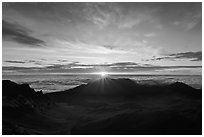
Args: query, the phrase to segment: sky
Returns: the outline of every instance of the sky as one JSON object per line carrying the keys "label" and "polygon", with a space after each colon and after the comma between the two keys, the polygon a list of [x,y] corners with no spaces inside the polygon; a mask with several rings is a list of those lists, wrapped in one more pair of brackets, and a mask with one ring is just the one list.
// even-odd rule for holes
{"label": "sky", "polygon": [[105,3],[100,2],[82,3],[77,2],[57,3],[52,2],[48,3],[22,3],[2,2],[2,65],[3,73],[9,74],[24,73],[69,73],[73,74],[84,73],[93,73],[103,71],[112,73],[143,74],[166,74],[201,75],[202,69],[202,2],[177,3],[169,3],[165,2],[161,3],[149,3],[129,2],[113,3],[109,2]]}

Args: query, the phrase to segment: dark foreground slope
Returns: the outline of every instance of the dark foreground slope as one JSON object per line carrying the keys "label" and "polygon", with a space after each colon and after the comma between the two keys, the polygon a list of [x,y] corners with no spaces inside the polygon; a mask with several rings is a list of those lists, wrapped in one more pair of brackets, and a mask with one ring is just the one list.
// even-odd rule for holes
{"label": "dark foreground slope", "polygon": [[201,134],[202,124],[202,95],[201,91],[179,82],[165,85],[140,85],[129,79],[116,79],[104,78],[102,79],[94,80],[88,83],[66,91],[44,94],[36,92],[27,85],[18,85],[9,81],[3,81],[3,134],[93,134],[97,135],[106,134],[113,134],[117,135],[124,134],[140,134],[144,135],[151,134],[162,134],[166,135],[177,134],[181,134],[185,135],[192,134]]}
{"label": "dark foreground slope", "polygon": [[[36,131],[30,130],[33,126],[42,124],[43,120],[44,117],[42,115],[38,115],[42,112],[47,109],[49,109],[55,105],[53,101],[51,101],[49,97],[41,92],[35,92],[34,89],[30,88],[28,84],[23,84],[19,85],[11,81],[7,80],[3,80],[2,85],[2,118],[3,134],[38,134],[34,132]],[[26,129],[29,128],[30,126],[30,129]]]}

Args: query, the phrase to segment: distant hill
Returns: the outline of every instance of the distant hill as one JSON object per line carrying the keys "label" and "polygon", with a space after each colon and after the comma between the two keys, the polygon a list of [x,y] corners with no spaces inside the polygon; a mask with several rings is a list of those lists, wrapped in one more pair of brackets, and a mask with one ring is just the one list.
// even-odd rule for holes
{"label": "distant hill", "polygon": [[201,90],[195,89],[183,83],[179,82],[177,82],[169,84],[158,85],[138,84],[132,80],[128,79],[121,78],[117,79],[112,79],[108,77],[104,78],[90,81],[88,84],[83,84],[75,88],[60,92],[49,93],[48,96],[52,98],[53,100],[62,102],[77,99],[81,99],[80,100],[84,99],[97,98],[95,97],[101,98],[105,97],[106,98],[110,97],[119,98],[124,98],[128,99],[135,98],[140,99],[138,98],[154,97],[158,96],[169,97],[177,95],[177,96],[181,96],[187,98],[200,98],[201,96]]}

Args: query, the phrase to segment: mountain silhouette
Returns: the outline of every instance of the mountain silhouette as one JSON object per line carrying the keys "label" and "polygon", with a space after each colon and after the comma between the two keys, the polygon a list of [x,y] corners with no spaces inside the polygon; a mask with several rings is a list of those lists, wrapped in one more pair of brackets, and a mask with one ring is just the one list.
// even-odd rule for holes
{"label": "mountain silhouette", "polygon": [[27,84],[17,84],[8,80],[2,80],[2,118],[3,134],[66,134],[89,135],[195,135],[202,134],[202,89],[195,89],[183,83],[179,82],[164,84],[139,84],[132,80],[123,78],[115,79],[104,77],[105,78],[95,79],[71,89],[59,92],[43,94],[42,91],[37,92]]}
{"label": "mountain silhouette", "polygon": [[[29,108],[35,110],[39,110],[44,108],[42,107],[48,107],[52,104],[54,104],[47,95],[42,93],[42,91],[37,92],[33,89],[27,84],[17,84],[9,80],[3,80],[2,85],[2,93],[3,99],[7,100],[11,100],[15,101],[17,106],[20,108]],[[4,106],[4,100],[3,102],[3,106]],[[6,104],[5,105],[9,105],[7,104]]]}
{"label": "mountain silhouette", "polygon": [[89,99],[94,97],[95,98],[104,98],[102,97],[109,98],[107,97],[116,98],[122,98],[127,99],[136,98],[140,99],[141,97],[144,98],[153,97],[160,96],[158,97],[164,96],[162,97],[181,96],[187,98],[200,98],[201,96],[201,92],[199,89],[195,89],[183,83],[179,82],[168,84],[151,85],[145,84],[138,84],[132,80],[123,78],[116,79],[112,79],[108,77],[104,77],[106,78],[102,78],[90,81],[88,84],[83,84],[75,88],[60,92],[49,93],[48,96],[57,101],[67,101],[76,99],[80,98],[80,100]]}
{"label": "mountain silhouette", "polygon": [[3,80],[2,83],[2,128],[3,126],[2,134],[31,134],[33,133],[32,129],[30,132],[31,127],[33,127],[33,125],[37,126],[44,125],[40,122],[46,121],[44,116],[40,114],[42,113],[48,109],[55,106],[55,104],[47,95],[42,93],[42,91],[38,92],[37,92],[33,89],[27,84],[17,84],[9,80]]}

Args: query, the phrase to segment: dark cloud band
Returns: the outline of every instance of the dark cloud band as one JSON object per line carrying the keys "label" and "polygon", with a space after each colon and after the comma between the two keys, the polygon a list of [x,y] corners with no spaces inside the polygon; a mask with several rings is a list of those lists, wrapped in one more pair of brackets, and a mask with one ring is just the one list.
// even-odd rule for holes
{"label": "dark cloud band", "polygon": [[197,51],[199,52],[186,52],[180,53],[170,54],[166,56],[162,57],[156,57],[155,59],[155,57],[149,60],[146,61],[148,61],[153,60],[151,61],[160,60],[171,60],[173,61],[179,59],[187,59],[191,61],[202,61],[202,51]]}
{"label": "dark cloud band", "polygon": [[26,62],[22,61],[19,61],[11,60],[7,60],[3,62],[11,63],[15,63],[22,64]]}
{"label": "dark cloud band", "polygon": [[[78,62],[71,62],[73,63],[63,64],[53,64],[47,65],[43,67],[34,67],[28,68],[22,67],[18,67],[10,66],[12,67],[6,66],[3,67],[3,70],[10,70],[27,71],[29,72],[35,70],[40,70],[46,72],[65,72],[70,71],[73,73],[77,73],[80,71],[81,73],[94,72],[98,71],[101,67],[102,68],[105,70],[109,70],[112,72],[136,72],[153,71],[171,69],[198,69],[203,67],[201,66],[155,66],[147,64],[140,64],[133,62],[119,62],[108,64],[81,64]],[[14,63],[24,63],[24,61],[7,61],[5,62]],[[36,62],[37,61],[33,62],[36,63]]]}
{"label": "dark cloud band", "polygon": [[10,23],[4,20],[2,22],[2,34],[3,40],[12,41],[14,41],[21,44],[26,44],[30,45],[39,46],[45,45],[45,42],[44,41],[37,38],[31,36],[30,33],[33,32],[28,29],[23,27],[18,24]]}

